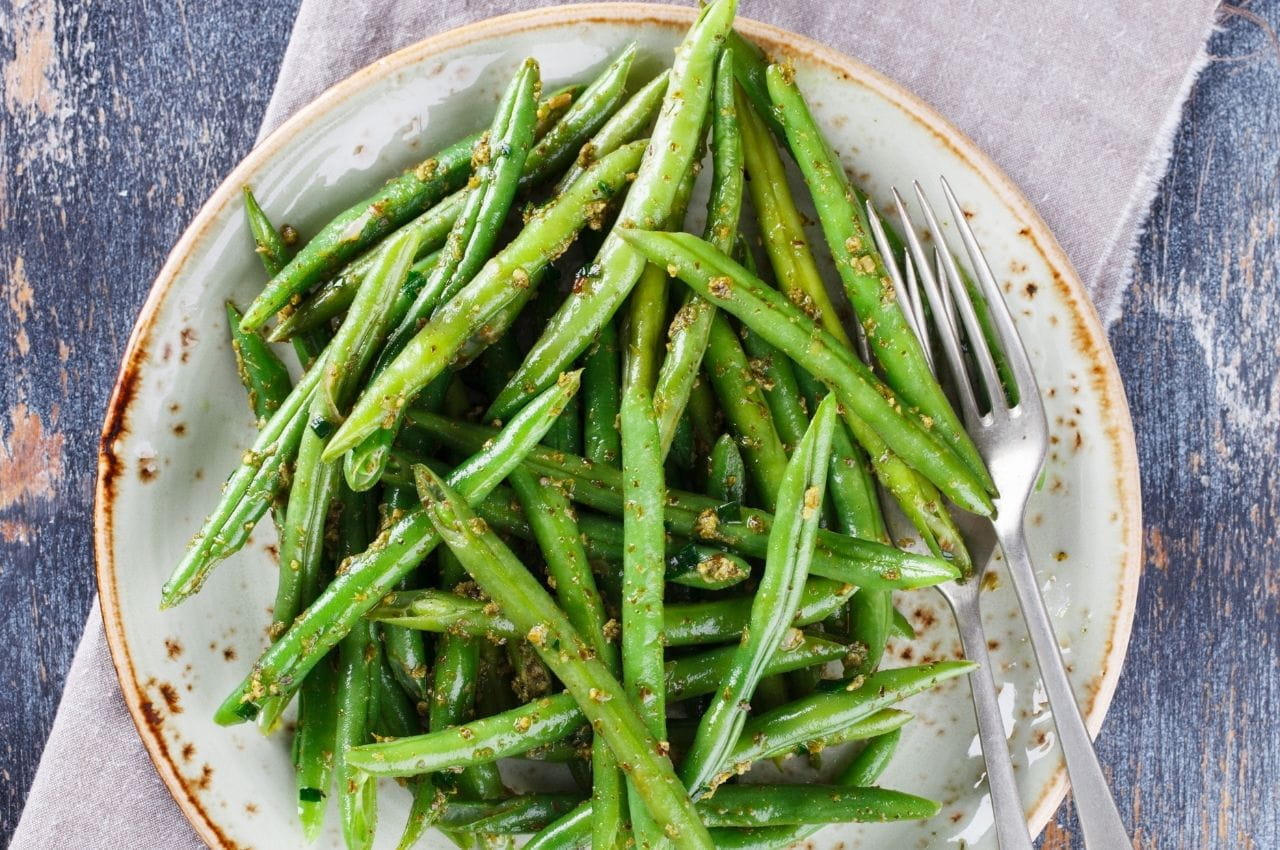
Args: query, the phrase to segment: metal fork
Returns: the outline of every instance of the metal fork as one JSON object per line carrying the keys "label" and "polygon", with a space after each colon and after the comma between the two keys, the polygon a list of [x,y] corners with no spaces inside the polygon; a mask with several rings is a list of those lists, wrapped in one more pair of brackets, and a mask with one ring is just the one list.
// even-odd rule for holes
{"label": "metal fork", "polygon": [[[984,759],[998,844],[1001,850],[1030,850],[1032,845],[1014,773],[980,610],[981,575],[976,573],[937,586],[952,611],[966,658],[978,665],[969,678],[980,744]],[[919,309],[915,267],[910,257],[905,258],[906,279],[899,269],[878,215],[869,200],[866,205],[873,238],[883,258],[897,297],[904,308],[909,325],[920,340],[931,368],[936,369],[926,335],[923,311]],[[994,547],[994,538],[988,533],[984,552],[970,545],[974,565],[984,565]],[[869,351],[862,354],[871,363]],[[909,221],[904,229],[910,233]]]}
{"label": "metal fork", "polygon": [[[1131,850],[1132,846],[1101,768],[1070,685],[1049,614],[1040,592],[1024,533],[1025,506],[1044,464],[1048,443],[1048,428],[1040,392],[1025,349],[1005,300],[952,189],[944,178],[940,182],[955,227],[963,243],[1014,380],[1016,403],[1010,404],[966,286],[934,212],[918,182],[912,185],[934,245],[935,274],[898,192],[893,192],[915,274],[900,283],[905,304],[919,333],[927,327],[919,292],[922,287],[958,395],[965,424],[1000,491],[990,527],[1002,550],[1026,624],[1060,740],[1086,846],[1092,850]],[[977,580],[972,580],[944,590],[957,614],[966,655],[970,652],[961,615],[956,600],[977,610]],[[983,742],[1001,847],[1005,847],[997,786],[986,738]],[[974,696],[981,731],[989,695],[975,683]],[[966,362],[956,319],[957,312],[978,375]],[[1019,842],[1026,843],[1026,827],[1018,804]],[[979,409],[979,387],[988,407],[985,413]],[[870,210],[874,230],[880,231],[874,210]],[[985,666],[985,640],[981,659],[969,656]],[[1004,739],[997,711],[994,721]],[[921,345],[930,349],[926,336]]]}

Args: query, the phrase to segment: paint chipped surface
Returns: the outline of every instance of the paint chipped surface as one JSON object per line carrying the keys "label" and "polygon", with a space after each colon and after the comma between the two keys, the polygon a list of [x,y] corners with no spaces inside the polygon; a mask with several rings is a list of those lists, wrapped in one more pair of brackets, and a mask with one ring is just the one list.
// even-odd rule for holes
{"label": "paint chipped surface", "polygon": [[25,501],[48,500],[55,497],[57,487],[62,477],[64,436],[60,433],[48,432],[39,414],[22,402],[10,409],[7,433],[0,432],[0,511]]}

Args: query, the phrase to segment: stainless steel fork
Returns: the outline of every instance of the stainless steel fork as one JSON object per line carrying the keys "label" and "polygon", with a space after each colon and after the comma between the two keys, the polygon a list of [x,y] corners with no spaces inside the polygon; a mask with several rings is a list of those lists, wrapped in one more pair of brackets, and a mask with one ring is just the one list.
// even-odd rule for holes
{"label": "stainless steel fork", "polygon": [[[1030,850],[1032,845],[1013,768],[982,620],[980,605],[981,574],[975,573],[936,587],[951,608],[966,658],[978,665],[969,678],[980,744],[985,764],[997,840],[1001,850]],[[915,266],[910,257],[904,258],[905,278],[888,243],[882,224],[873,206],[867,201],[867,211],[873,237],[884,260],[898,299],[903,306],[909,324],[919,339],[931,368],[937,371],[925,331],[924,314],[919,308]],[[989,533],[986,538],[966,533],[965,538],[971,550],[972,562],[981,570],[994,548],[994,538]],[[908,239],[915,239],[907,221]],[[864,352],[864,357],[870,362],[869,354]]]}
{"label": "stainless steel fork", "polygon": [[[911,278],[894,280],[919,332],[927,327],[919,289],[923,290],[961,405],[964,422],[1000,491],[991,527],[1004,555],[1027,627],[1063,750],[1086,847],[1090,850],[1119,850],[1132,847],[1086,729],[1068,679],[1049,614],[1042,598],[1024,534],[1026,504],[1044,464],[1048,442],[1048,427],[1039,390],[1027,353],[996,281],[953,192],[944,178],[942,188],[954,225],[962,241],[982,297],[988,306],[992,327],[1015,385],[1011,404],[964,281],[933,210],[918,182],[913,188],[934,245],[935,265],[930,263],[899,194],[893,191],[913,266]],[[971,604],[976,612],[978,581],[973,580],[946,590],[960,623],[965,652],[969,654],[960,607]],[[985,737],[983,741],[999,834],[1001,814],[996,795],[998,778],[991,773],[992,760]],[[975,682],[974,693],[981,733],[986,697]],[[977,372],[976,380],[964,356],[957,313]],[[1019,804],[1020,841],[1026,842],[1026,831]],[[987,410],[979,409],[979,389]]]}

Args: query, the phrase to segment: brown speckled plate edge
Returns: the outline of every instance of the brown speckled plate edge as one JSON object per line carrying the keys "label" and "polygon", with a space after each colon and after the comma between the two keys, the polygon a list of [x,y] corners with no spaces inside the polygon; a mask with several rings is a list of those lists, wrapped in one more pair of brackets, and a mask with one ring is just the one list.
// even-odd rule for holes
{"label": "brown speckled plate edge", "polygon": [[[302,109],[247,155],[211,196],[173,248],[151,288],[129,340],[102,429],[94,507],[94,544],[97,578],[106,637],[127,706],[158,773],[201,838],[213,848],[235,848],[182,777],[157,727],[155,709],[136,677],[121,618],[116,591],[117,572],[112,548],[115,482],[121,470],[113,443],[128,430],[129,406],[134,397],[159,308],[192,249],[205,235],[216,214],[237,197],[240,186],[271,156],[334,106],[372,83],[443,50],[510,33],[574,23],[605,21],[687,27],[694,14],[692,9],[636,3],[603,3],[555,7],[512,14],[481,21],[428,38],[372,63],[336,85]],[[1105,331],[1076,273],[1044,222],[1014,184],[975,144],[918,97],[862,63],[810,39],[764,23],[739,18],[738,29],[768,50],[803,56],[874,89],[948,144],[1028,226],[1037,249],[1054,273],[1054,284],[1073,311],[1081,352],[1102,370],[1105,429],[1115,464],[1126,557],[1120,568],[1120,595],[1112,618],[1107,652],[1098,687],[1082,710],[1091,733],[1097,735],[1118,683],[1132,627],[1142,563],[1140,494],[1136,447],[1127,401]],[[1033,834],[1039,834],[1066,794],[1066,778],[1061,768],[1036,802],[1027,818]]]}

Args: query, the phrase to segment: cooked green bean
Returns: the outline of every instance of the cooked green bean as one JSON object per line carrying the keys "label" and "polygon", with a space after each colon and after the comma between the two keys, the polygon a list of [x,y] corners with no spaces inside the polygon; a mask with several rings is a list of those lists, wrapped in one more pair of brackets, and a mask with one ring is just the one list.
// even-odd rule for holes
{"label": "cooked green bean", "polygon": [[227,301],[226,312],[238,374],[246,390],[251,409],[260,428],[287,398],[292,387],[292,381],[284,364],[260,335],[255,332],[247,333],[240,330],[239,325],[240,313],[232,302]]}
{"label": "cooked green bean", "polygon": [[565,251],[580,228],[607,203],[608,198],[622,188],[643,152],[644,144],[639,142],[622,148],[598,162],[564,194],[534,214],[519,235],[500,252],[423,327],[389,366],[367,387],[346,421],[330,441],[326,455],[337,458],[379,427],[388,415],[409,402],[414,394],[444,370],[452,356],[481,325],[500,312],[505,305],[520,298],[523,288],[551,261]]}
{"label": "cooked green bean", "polygon": [[643,137],[656,118],[668,87],[669,72],[664,70],[632,95],[579,150],[575,159],[562,175],[555,188],[556,193],[562,192],[578,178],[589,165],[599,158],[612,152],[622,145]]}
{"label": "cooked green bean", "polygon": [[[371,365],[391,326],[391,309],[397,294],[407,277],[418,242],[417,235],[411,231],[397,232],[384,243],[375,262],[362,282],[345,320],[333,338],[323,364],[323,375],[317,397],[312,407],[312,429],[326,437],[335,425],[342,422],[351,398],[358,389],[366,369]],[[323,417],[326,423],[322,426],[315,421],[315,417]],[[328,455],[329,460],[336,460],[338,455]]]}
{"label": "cooked green bean", "polygon": [[472,136],[458,141],[388,183],[372,195],[345,210],[327,224],[276,274],[246,311],[241,327],[252,331],[264,324],[273,313],[364,249],[433,205],[465,182],[471,170],[471,149],[476,139]]}
{"label": "cooked green bean", "polygon": [[[362,615],[435,548],[439,541],[422,509],[410,510],[365,551],[345,561],[335,579],[280,638],[259,659],[251,673],[219,707],[214,719],[221,724],[235,724],[255,715],[260,701],[282,691],[287,692],[358,622]],[[492,490],[542,437],[579,386],[578,373],[570,373],[519,412],[495,438],[455,470],[449,480],[469,498],[479,499]]]}
{"label": "cooked green bean", "polygon": [[745,724],[736,745],[722,766],[724,771],[712,780],[711,787],[716,787],[735,774],[738,769],[769,755],[837,734],[843,729],[878,712],[911,695],[928,689],[942,681],[968,673],[976,666],[969,662],[946,661],[912,667],[879,671],[866,677],[854,691],[843,687],[830,691],[822,691],[752,718]]}
{"label": "cooked green bean", "polygon": [[[372,266],[379,250],[376,244],[343,268],[340,272],[320,286],[292,309],[284,313],[268,335],[268,339],[277,342],[292,338],[307,331],[324,326],[349,308],[362,281]],[[439,258],[439,251],[461,212],[470,192],[465,188],[452,194],[433,207],[402,227],[400,231],[415,231],[419,238],[418,253],[409,277],[397,298],[396,316],[398,321],[419,291]]]}
{"label": "cooked green bean", "polygon": [[768,88],[778,117],[808,185],[832,255],[850,301],[867,336],[868,345],[894,391],[932,421],[932,428],[966,464],[972,474],[989,492],[995,493],[994,485],[977,450],[932,373],[919,341],[911,330],[900,304],[885,288],[886,271],[868,230],[865,214],[849,184],[843,167],[823,138],[788,70],[773,65],[766,74]]}
{"label": "cooked green bean", "polygon": [[584,357],[583,390],[585,412],[584,417],[584,456],[596,463],[619,464],[621,456],[621,447],[618,423],[620,412],[620,375],[621,365],[616,328],[614,322],[608,322],[600,330],[594,344]]}
{"label": "cooked green bean", "polygon": [[905,412],[894,394],[851,352],[784,297],[752,275],[734,261],[695,236],[689,234],[634,230],[623,231],[623,238],[657,261],[665,262],[683,280],[721,308],[734,315],[820,380],[834,387],[841,400],[878,433],[892,449],[965,510],[989,516],[994,508],[984,486],[959,456],[912,415]]}
{"label": "cooked green bean", "polygon": [[717,313],[712,318],[706,353],[706,370],[725,417],[735,433],[758,503],[771,511],[775,505],[777,486],[787,462],[787,455],[756,375],[753,371],[738,336],[724,315]]}
{"label": "cooked green bean", "polygon": [[[436,308],[472,280],[491,255],[502,224],[509,214],[533,139],[540,71],[536,63],[527,59],[505,92],[490,130],[478,141],[473,157],[476,170],[464,208],[449,233],[439,259],[410,306],[386,340],[371,377],[375,380],[397,357]],[[345,463],[348,483],[360,490],[368,489],[381,477],[399,422],[392,416],[351,451]],[[348,315],[349,322],[359,304],[358,298]]]}
{"label": "cooked green bean", "polygon": [[[404,739],[365,746],[352,751],[351,757],[370,773],[383,776],[408,776],[443,771],[519,755],[538,747],[564,740],[589,722],[571,694],[561,692],[461,726]],[[732,658],[733,648],[722,648],[666,662],[667,700],[674,702],[711,693],[720,682]],[[781,646],[771,659],[765,671],[773,675],[841,658],[844,646],[813,638],[803,638],[798,644]]]}
{"label": "cooked green bean", "polygon": [[543,659],[567,687],[597,732],[605,737],[621,764],[629,764],[629,779],[655,821],[662,823],[664,832],[678,847],[712,847],[704,830],[657,741],[646,730],[639,714],[630,704],[621,685],[612,676],[539,583],[454,491],[426,466],[415,467],[424,507],[437,531],[480,587],[505,609]]}
{"label": "cooked green bean", "polygon": [[322,830],[335,767],[333,756],[338,726],[338,674],[331,655],[315,667],[304,682],[299,695],[297,728],[294,735],[291,752],[295,773],[297,796],[297,812],[307,842],[314,841]]}
{"label": "cooked green bean", "polygon": [[[383,598],[366,616],[377,621],[425,631],[483,637],[492,640],[519,639],[523,636],[495,605],[437,590],[396,591]],[[737,640],[748,623],[750,604],[746,596],[694,602],[671,603],[664,608],[663,640],[667,647],[712,644]],[[856,588],[812,576],[806,584],[792,625],[799,627],[822,621],[846,602]],[[482,517],[489,516],[482,503],[478,510]]]}
{"label": "cooked green bean", "polygon": [[836,412],[834,397],[827,397],[817,409],[812,422],[787,465],[779,484],[777,502],[779,519],[771,531],[764,573],[754,598],[748,627],[744,630],[731,667],[701,721],[696,738],[680,770],[681,779],[691,790],[702,789],[719,769],[746,720],[746,710],[767,661],[781,641],[798,609],[814,548],[825,491],[827,461]]}
{"label": "cooked green bean", "polygon": [[534,186],[561,172],[577,155],[582,145],[605,124],[623,101],[627,78],[637,49],[633,42],[577,97],[572,105],[530,152],[521,182],[525,186]]}
{"label": "cooked green bean", "polygon": [[[376,649],[376,624],[361,621],[342,638],[338,651],[337,735],[334,747],[336,784],[343,835],[348,848],[365,848],[371,846],[376,825],[376,786],[359,776],[349,758],[351,748],[369,743],[372,718],[372,697],[379,665]],[[349,557],[367,546],[370,515],[368,498],[339,485],[338,495],[342,508],[339,518],[339,557]]]}
{"label": "cooked green bean", "polygon": [[736,442],[727,435],[722,435],[713,447],[710,459],[708,481],[708,495],[727,503],[734,502],[741,504],[745,501],[745,469],[743,459]]}
{"label": "cooked green bean", "polygon": [[[651,227],[663,225],[671,215],[684,177],[695,161],[710,95],[715,58],[736,11],[736,0],[717,0],[703,8],[696,23],[677,50],[664,103],[652,133],[649,152],[643,160],[618,218],[625,225]],[[611,318],[643,272],[646,260],[618,236],[625,227],[615,226],[597,257],[594,274],[556,313],[508,386],[490,406],[486,419],[503,419],[520,406],[586,349],[604,323]]]}
{"label": "cooked green bean", "polygon": [[742,558],[716,548],[693,544],[688,544],[667,557],[666,580],[676,584],[708,590],[721,590],[741,583],[751,576],[751,565]]}
{"label": "cooked green bean", "polygon": [[[476,715],[476,689],[480,659],[480,646],[477,640],[457,633],[445,633],[438,642],[427,714],[428,730],[437,731],[471,720]],[[476,765],[468,768],[458,775],[456,783],[464,795],[478,799],[488,799],[501,795],[501,780],[493,765]],[[451,589],[468,578],[462,565],[447,548],[437,553],[441,587]],[[442,777],[439,784],[453,786],[453,779]]]}
{"label": "cooked green bean", "polygon": [[[715,70],[712,110],[712,194],[708,204],[707,239],[727,251],[737,237],[744,182],[741,140],[738,130],[730,52],[722,51]],[[659,416],[660,435],[664,449],[669,449],[677,426],[682,419],[711,335],[715,308],[695,293],[689,291],[670,327],[667,356],[663,362],[654,393],[654,404]]]}
{"label": "cooked green bean", "polygon": [[[940,559],[826,531],[818,531],[818,547],[810,570],[816,575],[864,587],[894,589],[929,586],[958,577],[959,573],[952,565]],[[765,512],[742,507],[740,522],[722,522],[715,513],[720,503],[711,498],[670,488],[663,517],[669,532],[691,539],[719,544],[747,557],[764,557],[767,551],[767,536],[774,517]],[[580,458],[535,446],[523,462],[539,473],[572,481],[571,495],[575,501],[616,517],[623,511],[621,471],[587,462]],[[414,411],[409,415],[416,425],[441,442],[459,451],[475,451],[494,435],[493,429],[450,420],[435,414]]]}

